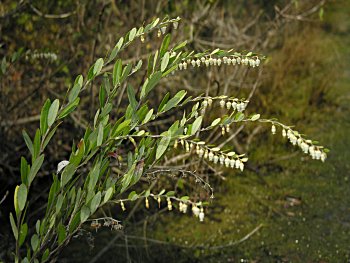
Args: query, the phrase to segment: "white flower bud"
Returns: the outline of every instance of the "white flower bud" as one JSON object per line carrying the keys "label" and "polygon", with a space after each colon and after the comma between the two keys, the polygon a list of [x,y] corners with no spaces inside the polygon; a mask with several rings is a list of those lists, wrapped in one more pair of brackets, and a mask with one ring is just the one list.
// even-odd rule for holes
{"label": "white flower bud", "polygon": [[183,67],[185,71],[187,68],[187,63],[185,62],[183,62]]}
{"label": "white flower bud", "polygon": [[223,108],[225,107],[225,101],[222,99],[220,102],[220,107]]}
{"label": "white flower bud", "polygon": [[271,131],[273,135],[276,134],[276,129],[275,125],[272,125],[271,130]]}
{"label": "white flower bud", "polygon": [[242,58],[238,57],[236,59],[237,64],[240,64],[241,63],[241,59]]}
{"label": "white flower bud", "polygon": [[214,157],[214,156],[213,152],[209,152],[208,155],[209,161],[212,161]]}
{"label": "white flower bud", "polygon": [[221,134],[224,135],[225,135],[226,131],[224,125],[222,128]]}
{"label": "white flower bud", "polygon": [[187,209],[188,205],[184,203],[182,205],[182,211],[185,215],[187,213]]}
{"label": "white flower bud", "polygon": [[218,59],[217,60],[217,65],[220,66],[222,62],[220,58]]}
{"label": "white flower bud", "polygon": [[230,65],[232,61],[231,58],[228,58],[227,60],[227,64]]}
{"label": "white flower bud", "polygon": [[183,67],[182,63],[179,63],[179,69],[182,70],[183,68]]}
{"label": "white flower bud", "polygon": [[233,168],[235,167],[235,161],[236,160],[232,159],[230,161],[230,167]]}
{"label": "white flower bud", "polygon": [[200,158],[201,157],[202,157],[204,153],[204,150],[202,149],[200,149],[198,154]]}
{"label": "white flower bud", "polygon": [[216,155],[214,155],[213,160],[214,164],[217,164],[219,159],[220,158]]}
{"label": "white flower bud", "polygon": [[326,153],[322,152],[321,157],[321,161],[324,162],[325,162],[325,161],[327,157]]}
{"label": "white flower bud", "polygon": [[[236,58],[232,58],[232,65],[236,65],[237,62]],[[238,64],[239,64],[239,63],[238,62]]]}
{"label": "white flower bud", "polygon": [[162,34],[165,34],[166,30],[166,26],[162,26],[164,27],[161,27],[161,30]]}
{"label": "white flower bud", "polygon": [[206,57],[201,57],[201,59],[200,59],[202,63],[204,63],[206,59],[204,58]]}
{"label": "white flower bud", "polygon": [[228,157],[226,158],[225,159],[225,166],[228,167],[229,167],[230,163],[230,159]]}
{"label": "white flower bud", "polygon": [[196,65],[196,61],[194,60],[192,60],[191,63],[194,68]]}
{"label": "white flower bud", "polygon": [[202,105],[205,109],[208,105],[208,102],[209,101],[205,100],[202,102]]}
{"label": "white flower bud", "polygon": [[213,65],[214,61],[213,62],[213,58],[210,57],[209,60],[209,64],[212,65]]}
{"label": "white flower bud", "polygon": [[167,202],[168,210],[171,211],[172,209],[172,203],[170,198],[167,198]]}
{"label": "white flower bud", "polygon": [[201,62],[198,58],[196,61],[197,68],[198,67],[200,67]]}
{"label": "white flower bud", "polygon": [[241,162],[238,158],[235,162],[235,168],[238,169],[240,168],[240,164]]}
{"label": "white flower bud", "polygon": [[226,107],[228,111],[231,107],[232,104],[229,100],[227,103],[226,101]]}
{"label": "white flower bud", "polygon": [[224,58],[223,56],[223,63],[226,64],[227,63],[227,59],[229,59],[225,56]]}
{"label": "white flower bud", "polygon": [[192,206],[192,211],[195,216],[198,217],[200,212],[200,209],[195,205]]}
{"label": "white flower bud", "polygon": [[199,217],[200,222],[203,222],[204,220],[205,215],[204,214],[203,208],[200,210]]}
{"label": "white flower bud", "polygon": [[231,105],[232,109],[235,110],[236,110],[237,106],[237,104],[234,100]]}
{"label": "white flower bud", "polygon": [[282,136],[285,137],[286,137],[287,134],[285,129],[283,129],[282,132]]}
{"label": "white flower bud", "polygon": [[208,98],[208,105],[211,106],[213,101],[211,98]]}
{"label": "white flower bud", "polygon": [[242,162],[240,162],[240,166],[239,167],[242,172],[244,169],[244,163]]}
{"label": "white flower bud", "polygon": [[260,61],[258,57],[255,62],[256,66],[259,66],[260,65]]}
{"label": "white flower bud", "polygon": [[205,65],[208,67],[210,63],[208,59],[205,60]]}
{"label": "white flower bud", "polygon": [[173,28],[176,30],[178,27],[178,22],[176,21],[174,22],[173,23]]}

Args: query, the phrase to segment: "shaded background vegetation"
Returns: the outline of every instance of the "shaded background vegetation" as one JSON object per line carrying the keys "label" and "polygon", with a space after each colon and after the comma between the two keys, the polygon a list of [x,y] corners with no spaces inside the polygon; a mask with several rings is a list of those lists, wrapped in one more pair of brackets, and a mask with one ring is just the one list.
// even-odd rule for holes
{"label": "shaded background vegetation", "polygon": [[[348,1],[144,1],[23,1],[19,3],[4,0],[0,4],[0,57],[7,57],[6,73],[1,75],[0,121],[0,198],[7,196],[1,204],[0,258],[6,259],[13,248],[12,239],[7,223],[8,213],[12,208],[12,191],[19,179],[19,157],[27,154],[21,134],[23,127],[32,135],[38,124],[40,110],[46,98],[62,97],[76,75],[86,71],[97,57],[103,57],[114,45],[116,40],[129,29],[153,18],[168,15],[183,18],[180,28],[172,33],[174,41],[189,40],[189,47],[198,51],[216,47],[240,50],[252,50],[269,56],[260,72],[235,71],[224,69],[217,69],[206,72],[185,72],[170,78],[166,86],[159,86],[152,104],[157,105],[166,92],[184,87],[193,95],[208,91],[212,96],[221,93],[247,98],[253,88],[257,89],[249,107],[251,111],[261,112],[267,117],[277,117],[283,122],[296,125],[298,130],[321,142],[332,150],[326,164],[313,162],[286,144],[280,136],[271,136],[266,126],[247,127],[231,142],[239,152],[249,152],[249,170],[241,174],[226,170],[206,176],[215,189],[215,198],[211,202],[204,225],[189,216],[157,209],[155,203],[151,203],[152,209],[146,211],[141,204],[135,204],[136,210],[131,214],[121,214],[120,208],[110,207],[100,213],[110,213],[125,223],[124,230],[117,233],[104,228],[96,233],[88,227],[66,248],[59,261],[66,262],[90,261],[95,262],[116,261],[155,262],[240,262],[340,262],[350,259],[349,156],[349,58],[350,6]],[[33,188],[31,217],[35,218],[42,213],[51,178],[58,161],[67,158],[72,142],[93,117],[98,88],[96,84],[84,97],[79,110],[62,127],[49,148],[49,161],[45,163],[45,169]],[[122,54],[124,60],[144,59],[162,41],[155,37]],[[158,184],[183,191],[192,189],[182,180],[163,180]],[[21,59],[10,64],[11,55],[23,48]],[[37,54],[54,54],[58,59],[40,58]],[[192,190],[199,191],[203,198],[209,196],[195,185]],[[141,79],[134,79],[134,83],[140,83]]]}

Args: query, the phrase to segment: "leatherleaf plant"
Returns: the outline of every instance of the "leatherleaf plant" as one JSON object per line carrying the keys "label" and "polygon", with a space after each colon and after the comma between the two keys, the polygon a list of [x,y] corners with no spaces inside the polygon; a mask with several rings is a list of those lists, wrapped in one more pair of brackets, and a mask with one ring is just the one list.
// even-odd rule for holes
{"label": "leatherleaf plant", "polygon": [[[108,217],[100,219],[93,216],[97,210],[108,203],[117,204],[125,211],[125,203],[144,198],[146,207],[149,207],[149,199],[153,199],[171,211],[175,206],[182,213],[192,212],[200,221],[204,220],[206,200],[192,200],[187,196],[177,196],[176,191],[165,191],[153,192],[149,189],[138,193],[129,189],[141,181],[142,177],[167,171],[159,168],[164,162],[164,157],[175,151],[183,151],[193,158],[213,166],[231,168],[242,172],[248,159],[244,154],[209,144],[204,140],[207,132],[215,129],[219,130],[220,136],[228,136],[231,132],[230,127],[243,122],[258,122],[270,125],[273,135],[277,130],[314,159],[325,160],[327,150],[308,139],[298,132],[274,119],[262,119],[259,114],[245,114],[249,101],[243,98],[230,97],[225,95],[219,96],[200,95],[196,97],[187,96],[187,90],[180,90],[173,96],[167,93],[157,108],[150,107],[150,100],[155,87],[165,78],[170,78],[181,71],[215,67],[249,67],[253,69],[262,65],[265,57],[251,52],[242,54],[235,51],[218,49],[199,53],[186,51],[186,41],[173,46],[167,30],[171,27],[177,28],[180,18],[156,20],[146,26],[132,29],[118,41],[106,58],[98,58],[89,70],[86,76],[79,75],[63,100],[56,99],[52,101],[48,98],[41,110],[40,125],[32,139],[25,131],[23,137],[32,157],[29,161],[21,157],[21,183],[16,187],[14,195],[14,213],[10,215],[10,222],[16,243],[15,262],[45,262],[55,257],[85,223],[98,227],[102,225],[120,228],[120,221]],[[101,83],[99,94],[99,107],[94,116],[93,122],[86,129],[83,137],[72,146],[72,151],[68,160],[57,160],[58,165],[48,195],[45,214],[29,225],[28,216],[30,209],[28,198],[32,184],[45,161],[45,149],[62,123],[79,105],[81,95],[90,88],[93,81]],[[149,34],[155,34],[163,38],[161,46],[150,55],[146,64],[141,60],[135,63],[124,63],[118,56],[125,48],[137,41],[144,42]],[[166,116],[169,111],[175,111],[179,118],[158,133],[148,128]],[[116,107],[115,98],[125,91],[128,99],[127,106],[121,115],[113,118],[111,112]],[[140,87],[133,87],[129,81],[140,71],[146,72]],[[210,120],[205,113],[217,107],[222,115]],[[182,173],[188,173],[207,184],[202,178],[193,171],[177,168]],[[113,169],[111,162],[118,162],[117,168]],[[175,173],[174,169],[169,169],[168,172]]]}

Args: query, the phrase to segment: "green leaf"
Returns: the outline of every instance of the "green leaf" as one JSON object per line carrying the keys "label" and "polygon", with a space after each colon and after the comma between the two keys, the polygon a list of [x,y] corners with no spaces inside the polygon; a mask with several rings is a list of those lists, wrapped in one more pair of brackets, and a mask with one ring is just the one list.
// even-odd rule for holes
{"label": "green leaf", "polygon": [[114,190],[114,188],[113,187],[109,187],[106,192],[104,197],[104,201],[103,202],[105,203],[110,200],[111,196],[112,197]]}
{"label": "green leaf", "polygon": [[49,133],[44,140],[42,149],[45,149],[48,144],[55,133],[57,129],[60,124],[59,122]]}
{"label": "green leaf", "polygon": [[39,245],[39,239],[37,234],[34,234],[31,239],[31,246],[33,251],[36,251],[38,249]]}
{"label": "green leaf", "polygon": [[98,162],[97,162],[89,174],[89,180],[88,191],[92,193],[95,187],[100,174],[101,161],[100,161]]}
{"label": "green leaf", "polygon": [[100,86],[99,95],[100,108],[104,108],[103,107],[105,103],[106,96],[106,92],[103,86]]}
{"label": "green leaf", "polygon": [[142,124],[144,124],[148,122],[151,118],[153,114],[153,111],[155,110],[151,109],[147,112],[147,113],[143,121],[142,120]]}
{"label": "green leaf", "polygon": [[122,63],[121,59],[118,59],[115,64],[113,70],[113,86],[115,86],[120,83],[120,79],[122,71]]}
{"label": "green leaf", "polygon": [[46,261],[47,261],[47,260],[49,256],[50,250],[47,248],[44,252],[42,256],[41,261],[43,263]]}
{"label": "green leaf", "polygon": [[132,69],[132,64],[130,63],[125,66],[127,67],[124,67],[120,80],[121,83],[127,78],[130,73]]}
{"label": "green leaf", "polygon": [[170,43],[171,37],[170,33],[169,35],[168,33],[164,38],[161,45],[160,52],[160,57],[164,57],[163,56],[166,52],[168,49]]}
{"label": "green leaf", "polygon": [[37,129],[36,132],[33,143],[34,151],[33,159],[34,158],[36,158],[40,152],[40,146],[41,142],[40,129]]}
{"label": "green leaf", "polygon": [[14,192],[14,206],[17,217],[17,219],[21,211],[19,208],[18,203],[18,192],[19,186],[17,185]]}
{"label": "green leaf", "polygon": [[26,185],[28,184],[28,164],[25,158],[23,157],[21,157],[21,166],[20,170],[21,174],[21,178],[22,182]]}
{"label": "green leaf", "polygon": [[216,119],[212,122],[210,126],[213,127],[217,126],[220,122],[221,120],[221,118],[218,118]]}
{"label": "green leaf", "polygon": [[25,224],[21,225],[20,229],[19,238],[19,247],[21,247],[21,246],[24,242],[26,238],[28,231],[28,227],[27,223],[23,223]]}
{"label": "green leaf", "polygon": [[137,31],[137,29],[136,28],[132,28],[129,33],[129,42],[133,41],[134,37],[135,38]]}
{"label": "green leaf", "polygon": [[183,201],[185,201],[189,200],[189,197],[187,196],[182,196],[181,199]]}
{"label": "green leaf", "polygon": [[122,46],[124,41],[124,39],[125,38],[121,37],[113,49],[109,57],[108,62],[111,62],[116,57]]}
{"label": "green leaf", "polygon": [[34,179],[35,177],[42,165],[44,160],[44,155],[40,155],[39,157],[35,159],[29,173],[28,178],[28,185],[30,185]]}
{"label": "green leaf", "polygon": [[90,210],[88,206],[84,205],[81,210],[80,215],[80,222],[83,223],[89,218],[90,214]]}
{"label": "green leaf", "polygon": [[32,156],[34,155],[34,149],[33,144],[29,136],[25,130],[22,130],[22,134],[26,144]]}
{"label": "green leaf", "polygon": [[138,106],[138,103],[135,97],[135,92],[132,86],[129,84],[127,88],[127,93],[129,101],[130,104],[133,110],[136,111]]}
{"label": "green leaf", "polygon": [[103,139],[104,129],[102,123],[100,123],[98,129],[97,141],[97,145],[96,146],[98,147],[102,145]]}
{"label": "green leaf", "polygon": [[70,102],[67,106],[65,106],[59,115],[58,118],[59,119],[65,118],[67,116],[72,112],[73,112],[78,105],[79,105],[80,99],[78,96],[74,101]]}
{"label": "green leaf", "polygon": [[16,224],[13,217],[12,213],[10,213],[10,222],[13,233],[16,240],[18,240],[18,230],[16,226]]}
{"label": "green leaf", "polygon": [[260,114],[256,114],[251,117],[251,121],[255,121],[259,119],[260,118]]}
{"label": "green leaf", "polygon": [[95,63],[93,69],[93,75],[95,76],[100,73],[101,70],[103,66],[104,62],[103,58],[99,58]]}
{"label": "green leaf", "polygon": [[61,194],[59,194],[56,200],[56,207],[55,205],[56,210],[56,214],[59,214],[60,210],[61,210],[64,199],[63,195]]}
{"label": "green leaf", "polygon": [[51,105],[51,103],[49,99],[47,99],[41,111],[40,120],[40,127],[41,135],[44,135],[46,133],[48,126],[47,119],[48,121],[48,115],[49,109]]}
{"label": "green leaf", "polygon": [[27,195],[28,193],[26,185],[22,183],[18,188],[17,197],[17,201],[19,210],[22,211],[23,211],[24,208],[27,201]]}
{"label": "green leaf", "polygon": [[158,71],[151,75],[144,83],[141,91],[140,98],[141,99],[143,99],[155,86],[160,80],[162,76],[162,73]]}
{"label": "green leaf", "polygon": [[66,230],[64,226],[63,226],[61,222],[58,226],[57,232],[58,234],[58,245],[61,245],[65,239],[66,237]]}
{"label": "green leaf", "polygon": [[48,114],[48,125],[49,127],[54,123],[57,116],[58,111],[59,107],[59,100],[57,99],[51,104]]}
{"label": "green leaf", "polygon": [[77,167],[76,166],[74,163],[69,163],[64,169],[61,175],[61,187],[64,187],[72,178],[75,172]]}
{"label": "green leaf", "polygon": [[166,193],[166,196],[169,197],[175,196],[175,191],[170,191]]}
{"label": "green leaf", "polygon": [[187,45],[187,41],[184,41],[182,42],[173,48],[173,51],[175,51],[184,47]]}
{"label": "green leaf", "polygon": [[171,139],[171,137],[167,135],[169,134],[167,133],[166,132],[160,141],[157,147],[156,156],[157,161],[163,154],[164,154],[168,147]]}
{"label": "green leaf", "polygon": [[178,105],[185,96],[187,93],[187,91],[183,90],[181,90],[172,98],[166,103],[163,110],[164,112],[169,110]]}
{"label": "green leaf", "polygon": [[128,199],[132,201],[134,201],[139,197],[137,193],[135,192],[137,191],[133,191],[129,193],[131,194],[128,195]]}
{"label": "green leaf", "polygon": [[166,94],[159,105],[158,110],[158,112],[162,112],[164,107],[168,100],[170,96],[170,94],[168,91]]}
{"label": "green leaf", "polygon": [[164,72],[168,65],[169,61],[169,52],[166,52],[162,58],[161,65],[161,72]]}
{"label": "green leaf", "polygon": [[198,130],[200,127],[202,122],[202,118],[204,117],[200,116],[193,122],[191,130],[191,134],[189,135],[194,135]]}
{"label": "green leaf", "polygon": [[101,192],[99,192],[101,191],[97,192],[91,201],[90,207],[90,211],[92,215],[95,211],[96,211],[99,206],[101,202]]}

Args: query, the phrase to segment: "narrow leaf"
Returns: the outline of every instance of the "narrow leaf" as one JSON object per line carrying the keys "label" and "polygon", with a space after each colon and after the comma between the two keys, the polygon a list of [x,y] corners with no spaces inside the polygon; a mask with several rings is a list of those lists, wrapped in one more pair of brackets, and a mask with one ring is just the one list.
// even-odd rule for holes
{"label": "narrow leaf", "polygon": [[50,127],[54,122],[57,116],[58,111],[59,107],[59,100],[57,99],[51,104],[48,114],[48,126]]}

